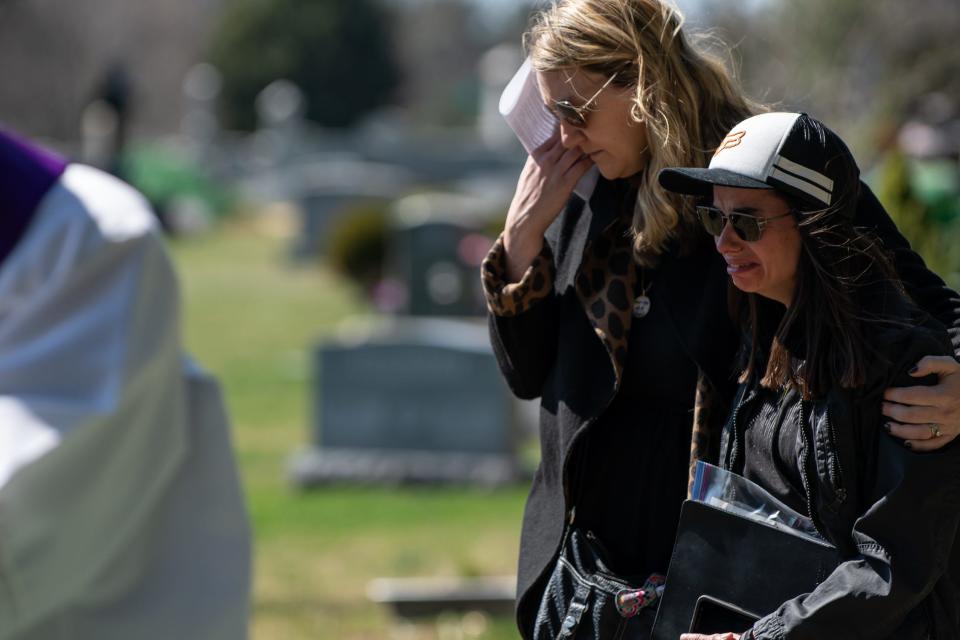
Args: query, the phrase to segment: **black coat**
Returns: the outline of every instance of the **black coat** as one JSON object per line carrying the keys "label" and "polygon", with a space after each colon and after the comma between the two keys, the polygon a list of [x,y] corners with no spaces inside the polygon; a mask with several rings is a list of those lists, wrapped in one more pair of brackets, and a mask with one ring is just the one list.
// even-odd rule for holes
{"label": "black coat", "polygon": [[[629,329],[630,309],[604,315],[592,313],[598,292],[610,279],[625,277],[629,285],[637,276],[631,259],[627,275],[616,272],[624,251],[629,256],[629,241],[624,241],[625,207],[628,213],[631,194],[625,183],[601,180],[588,205],[575,196],[547,232],[545,249],[538,262],[551,268],[531,269],[518,287],[504,287],[502,242],[497,243],[482,268],[488,299],[491,342],[502,372],[512,391],[520,398],[541,398],[540,427],[541,462],[534,478],[524,514],[518,572],[517,616],[521,632],[529,638],[544,581],[559,549],[570,504],[571,452],[574,444],[600,416],[616,394],[625,358],[625,335]],[[679,338],[700,369],[700,383],[689,391],[691,411],[697,396],[692,457],[716,458],[720,432],[735,386],[731,373],[739,336],[726,314],[728,279],[721,258],[707,236],[684,256],[673,250],[663,257],[661,269],[665,277],[658,283]],[[857,222],[874,228],[889,248],[894,249],[897,269],[918,304],[948,327],[955,327],[955,344],[960,344],[960,300],[911,250],[868,188],[864,190]],[[621,509],[619,497],[609,496],[609,509]],[[529,286],[529,281],[550,279],[544,287]],[[498,296],[511,302],[506,308]]]}
{"label": "black coat", "polygon": [[[801,443],[794,458],[783,462],[795,463],[805,495],[795,497],[823,535],[839,549],[844,561],[811,592],[791,599],[753,625],[753,634],[756,639],[857,637],[910,639],[960,637],[960,549],[953,548],[960,514],[960,441],[956,440],[934,453],[915,453],[881,429],[883,392],[886,388],[936,382],[935,375],[918,381],[906,372],[924,355],[948,355],[953,350],[941,325],[922,316],[887,283],[883,305],[870,311],[887,322],[863,323],[862,330],[871,349],[864,383],[853,390],[836,387],[813,400],[802,400],[797,390],[759,393],[756,377],[743,385],[723,433],[720,460],[722,466],[743,474],[744,458],[754,455],[769,474],[777,466],[769,459],[770,449],[747,451],[744,442],[758,415],[769,416],[776,424],[764,425],[785,439]],[[802,330],[791,332],[802,343]]]}

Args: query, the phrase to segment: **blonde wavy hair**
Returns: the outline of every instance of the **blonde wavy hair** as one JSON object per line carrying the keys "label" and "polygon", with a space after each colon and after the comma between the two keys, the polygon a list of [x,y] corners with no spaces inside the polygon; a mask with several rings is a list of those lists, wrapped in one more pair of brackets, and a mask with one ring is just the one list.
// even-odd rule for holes
{"label": "blonde wavy hair", "polygon": [[690,232],[697,227],[692,202],[661,188],[656,178],[661,168],[683,166],[706,166],[715,148],[734,124],[765,109],[745,97],[722,58],[692,44],[682,30],[684,19],[679,10],[667,0],[560,0],[537,15],[523,42],[538,72],[585,70],[603,76],[617,75],[614,84],[635,90],[631,116],[634,121],[645,124],[649,147],[649,161],[639,176],[639,192],[633,216],[634,250],[637,260],[643,265],[653,265],[674,239],[686,246],[695,236]]}

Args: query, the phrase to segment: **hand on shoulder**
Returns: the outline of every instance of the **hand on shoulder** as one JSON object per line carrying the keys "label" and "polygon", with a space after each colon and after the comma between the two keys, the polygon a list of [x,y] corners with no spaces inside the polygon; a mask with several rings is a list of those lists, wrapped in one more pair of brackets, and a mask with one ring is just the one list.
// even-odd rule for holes
{"label": "hand on shoulder", "polygon": [[909,372],[910,376],[920,379],[930,375],[936,375],[938,382],[933,385],[919,385],[888,388],[884,393],[883,414],[890,419],[884,425],[891,435],[903,439],[906,447],[920,451],[941,449],[960,435],[960,365],[953,356],[927,355],[919,360]]}

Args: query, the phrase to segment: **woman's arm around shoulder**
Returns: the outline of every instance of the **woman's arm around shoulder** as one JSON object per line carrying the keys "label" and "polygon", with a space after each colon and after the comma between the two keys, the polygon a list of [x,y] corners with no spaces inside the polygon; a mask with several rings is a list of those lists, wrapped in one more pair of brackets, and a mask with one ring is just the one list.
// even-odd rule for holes
{"label": "woman's arm around shoulder", "polygon": [[[883,413],[890,419],[886,422],[892,435],[905,441],[918,450],[932,450],[946,445],[960,434],[960,365],[951,354],[928,353],[919,355],[909,375],[920,379],[935,373],[937,381],[933,386],[920,385],[908,378],[887,390]],[[870,189],[863,183],[857,213],[856,224],[872,229],[892,253],[896,270],[911,298],[925,311],[944,325],[950,334],[954,353],[960,353],[960,295],[948,287],[940,277],[929,269],[921,257],[911,247]]]}
{"label": "woman's arm around shoulder", "polygon": [[[960,443],[954,442],[940,450],[927,453],[914,451],[886,433],[879,433],[871,450],[860,453],[871,458],[862,468],[869,469],[859,483],[864,487],[863,506],[850,534],[857,554],[840,565],[812,592],[784,603],[776,612],[760,620],[752,630],[758,640],[778,638],[888,637],[911,615],[917,616],[918,608],[947,570],[960,515]],[[918,326],[909,330],[909,337],[895,342],[900,355],[889,368],[888,380],[905,375],[917,353],[941,353],[949,351],[950,346],[943,332]],[[878,407],[857,406],[854,412],[857,421],[873,421],[879,414]],[[878,427],[871,424],[854,425],[865,432]]]}

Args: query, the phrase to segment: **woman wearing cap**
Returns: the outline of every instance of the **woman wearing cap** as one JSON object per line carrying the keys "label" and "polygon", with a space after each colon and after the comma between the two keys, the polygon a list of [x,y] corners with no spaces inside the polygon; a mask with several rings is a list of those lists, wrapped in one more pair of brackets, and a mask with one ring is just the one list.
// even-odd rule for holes
{"label": "woman wearing cap", "polygon": [[[899,282],[878,240],[853,224],[859,189],[858,169],[846,146],[835,134],[804,113],[766,113],[735,125],[707,168],[669,169],[660,173],[660,183],[670,190],[702,197],[698,217],[715,242],[739,295],[732,301],[745,337],[740,363],[740,389],[723,433],[720,464],[759,484],[797,512],[809,514],[819,533],[837,547],[844,561],[811,593],[799,594],[756,622],[741,638],[960,638],[960,556],[951,558],[960,512],[960,446],[955,442],[932,453],[920,453],[881,431],[884,388],[905,383],[918,358],[931,354],[951,357],[952,347],[946,329],[914,304]],[[683,640],[739,637],[735,634],[684,634]]]}
{"label": "woman wearing cap", "polygon": [[[759,109],[744,98],[721,63],[692,46],[682,32],[679,12],[660,0],[564,0],[540,13],[526,39],[544,103],[560,120],[558,135],[534,152],[522,172],[504,231],[483,265],[493,347],[506,380],[517,397],[541,399],[540,427],[541,459],[525,509],[518,574],[517,622],[524,637],[640,635],[652,617],[659,575],[666,572],[692,456],[715,457],[720,427],[736,385],[730,372],[739,340],[734,326],[724,318],[727,282],[711,242],[699,227],[692,205],[657,185],[656,172],[667,166],[704,166],[730,127]],[[857,212],[896,251],[896,266],[918,303],[950,327],[960,327],[956,297],[911,251],[869,191],[865,190]],[[960,420],[932,410],[910,422],[938,422],[945,435],[931,442],[938,446],[960,431]],[[588,203],[571,195],[577,180],[594,164],[603,176]],[[954,410],[960,398],[960,376],[954,374],[938,391],[937,401]]]}

